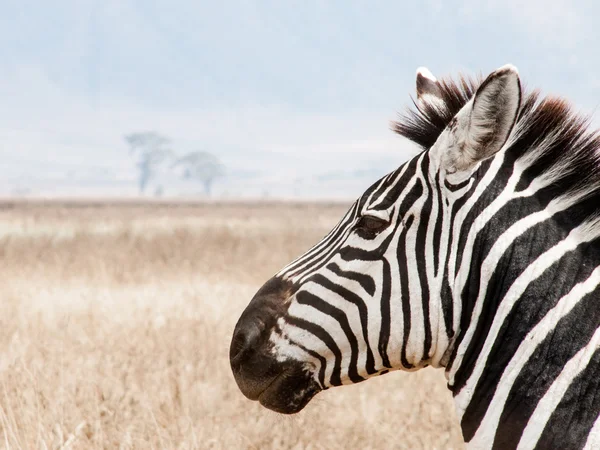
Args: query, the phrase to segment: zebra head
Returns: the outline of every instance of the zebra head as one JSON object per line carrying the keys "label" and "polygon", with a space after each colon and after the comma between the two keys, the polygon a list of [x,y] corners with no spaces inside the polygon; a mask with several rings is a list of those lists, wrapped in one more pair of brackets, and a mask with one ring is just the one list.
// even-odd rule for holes
{"label": "zebra head", "polygon": [[[357,200],[335,228],[309,251],[282,269],[257,292],[236,325],[230,349],[230,361],[236,381],[245,395],[278,412],[294,413],[302,409],[317,392],[333,386],[354,383],[397,369],[414,370],[427,366],[442,367],[446,365],[458,327],[451,282],[447,276],[456,217],[452,215],[452,205],[460,202],[479,176],[480,167],[495,157],[511,138],[521,103],[521,90],[518,74],[514,66],[505,66],[490,74],[475,90],[451,94],[444,83],[436,80],[425,68],[417,71],[417,112],[395,126],[396,130],[422,146],[424,151],[374,184]],[[439,128],[438,136],[419,135],[420,125]]]}

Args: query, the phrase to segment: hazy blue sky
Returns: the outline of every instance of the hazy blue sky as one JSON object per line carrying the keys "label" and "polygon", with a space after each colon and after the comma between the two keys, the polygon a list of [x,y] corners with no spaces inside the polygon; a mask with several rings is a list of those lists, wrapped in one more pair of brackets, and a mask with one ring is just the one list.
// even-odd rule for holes
{"label": "hazy blue sky", "polygon": [[0,192],[17,186],[40,186],[40,190],[69,181],[102,178],[107,172],[126,183],[135,176],[122,134],[150,128],[172,137],[179,151],[206,150],[219,154],[232,173],[253,174],[252,189],[259,190],[261,183],[274,187],[290,180],[358,170],[389,171],[412,152],[407,144],[388,130],[388,122],[410,101],[416,67],[426,65],[436,74],[488,72],[510,61],[518,67],[525,84],[568,97],[578,106],[591,111],[600,103],[599,31],[595,21],[600,15],[600,7],[595,2],[541,1],[362,1],[246,1],[56,0],[51,2],[0,0],[0,178]]}

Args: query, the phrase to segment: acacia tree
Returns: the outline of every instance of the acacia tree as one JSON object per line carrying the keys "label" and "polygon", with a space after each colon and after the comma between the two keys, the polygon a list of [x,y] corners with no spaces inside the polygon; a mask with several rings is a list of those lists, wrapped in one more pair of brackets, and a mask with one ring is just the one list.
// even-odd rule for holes
{"label": "acacia tree", "polygon": [[130,154],[137,158],[136,165],[139,172],[139,179],[138,184],[140,194],[143,194],[150,181],[156,176],[159,166],[164,163],[169,159],[173,157],[173,152],[169,147],[170,143],[169,139],[157,133],[149,131],[150,132],[139,132],[129,134],[123,137],[130,147]]}
{"label": "acacia tree", "polygon": [[193,180],[202,183],[206,195],[211,195],[212,185],[215,179],[225,174],[224,167],[216,156],[207,152],[198,151],[189,153],[181,157],[171,167],[179,167],[183,168],[183,178]]}

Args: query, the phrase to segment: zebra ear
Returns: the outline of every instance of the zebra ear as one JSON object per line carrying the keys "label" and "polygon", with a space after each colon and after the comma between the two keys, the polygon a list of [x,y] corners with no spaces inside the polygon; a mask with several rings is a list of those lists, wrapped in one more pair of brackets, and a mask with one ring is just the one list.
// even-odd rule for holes
{"label": "zebra ear", "polygon": [[496,154],[505,144],[516,122],[521,102],[521,90],[520,81],[517,69],[511,65],[506,65],[490,74],[479,87],[473,99],[457,116],[456,134],[457,140],[453,164],[455,170],[459,171],[469,169],[480,161]]}
{"label": "zebra ear", "polygon": [[437,80],[429,70],[425,67],[418,67],[416,74],[416,82],[417,100],[421,108],[426,104],[435,105],[442,101],[441,89]]}

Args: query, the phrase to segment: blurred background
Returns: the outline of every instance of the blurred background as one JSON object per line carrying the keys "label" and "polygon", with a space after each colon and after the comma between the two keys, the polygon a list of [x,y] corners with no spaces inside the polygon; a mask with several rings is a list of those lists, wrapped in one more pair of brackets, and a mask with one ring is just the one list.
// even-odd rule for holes
{"label": "blurred background", "polygon": [[599,64],[596,54],[599,33],[595,21],[600,9],[594,2],[492,0],[448,2],[262,1],[207,1],[59,0],[49,3],[30,0],[3,0],[0,21],[0,192],[1,196],[56,197],[133,197],[138,196],[240,198],[353,198],[378,177],[392,170],[416,150],[389,131],[388,123],[411,102],[416,67],[426,65],[435,75],[487,73],[510,61],[518,67],[526,85],[566,96],[582,109],[595,110],[600,97]]}
{"label": "blurred background", "polygon": [[583,112],[594,113],[600,100],[597,18],[600,8],[595,2],[532,1],[262,1],[56,0],[52,2],[0,0],[0,448],[13,449],[207,449],[334,449],[445,449],[462,447],[461,434],[443,372],[430,369],[411,374],[395,372],[357,385],[340,387],[319,394],[299,415],[283,418],[242,397],[229,369],[228,350],[233,326],[254,293],[272,274],[313,245],[334,226],[362,190],[418,152],[414,146],[389,131],[389,122],[411,104],[417,66],[428,66],[435,75],[485,74],[509,62],[518,66],[524,84],[567,97]]}

